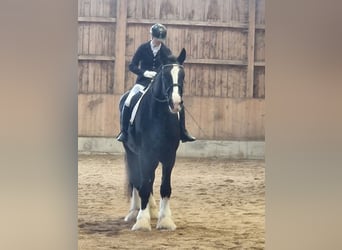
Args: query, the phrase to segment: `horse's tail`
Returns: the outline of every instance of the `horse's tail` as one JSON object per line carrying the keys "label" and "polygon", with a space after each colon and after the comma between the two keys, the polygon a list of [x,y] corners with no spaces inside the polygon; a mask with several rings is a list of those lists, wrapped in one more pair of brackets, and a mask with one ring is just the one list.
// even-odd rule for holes
{"label": "horse's tail", "polygon": [[126,187],[125,190],[125,196],[126,196],[128,200],[130,200],[132,193],[133,189],[133,185],[130,183],[129,178],[130,175],[129,170],[130,172],[128,165],[127,159],[127,155],[126,152],[124,157],[125,163],[125,169],[126,173],[125,186]]}

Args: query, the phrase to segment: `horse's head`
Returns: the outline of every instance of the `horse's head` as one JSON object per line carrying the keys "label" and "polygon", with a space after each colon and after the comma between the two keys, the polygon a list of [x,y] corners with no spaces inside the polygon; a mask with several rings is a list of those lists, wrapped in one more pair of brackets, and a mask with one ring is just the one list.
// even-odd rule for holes
{"label": "horse's head", "polygon": [[180,54],[177,58],[174,56],[169,56],[167,60],[162,67],[159,75],[160,79],[158,88],[165,102],[168,102],[169,110],[173,113],[178,113],[182,108],[183,99],[182,101],[183,88],[183,84],[185,75],[184,70],[183,63],[186,57],[186,52],[184,48],[183,48]]}

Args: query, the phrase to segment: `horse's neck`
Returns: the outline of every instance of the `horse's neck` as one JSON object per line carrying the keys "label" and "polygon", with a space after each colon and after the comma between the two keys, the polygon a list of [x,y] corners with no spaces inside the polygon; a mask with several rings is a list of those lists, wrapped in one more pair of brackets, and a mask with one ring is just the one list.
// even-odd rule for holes
{"label": "horse's neck", "polygon": [[[155,86],[151,85],[145,95],[146,95],[146,99],[148,99],[148,106],[150,107],[149,110],[154,113],[156,112],[158,113],[162,113],[168,110],[168,104],[166,100],[165,102],[165,97],[162,95],[160,90]],[[156,84],[160,84],[158,83],[153,83]]]}

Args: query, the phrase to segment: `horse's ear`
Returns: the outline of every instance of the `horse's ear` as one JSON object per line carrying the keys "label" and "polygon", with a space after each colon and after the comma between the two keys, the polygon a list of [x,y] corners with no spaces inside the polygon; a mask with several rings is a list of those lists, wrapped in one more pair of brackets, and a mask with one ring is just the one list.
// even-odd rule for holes
{"label": "horse's ear", "polygon": [[178,55],[177,61],[180,62],[178,63],[182,65],[185,60],[186,56],[186,51],[184,47],[182,50],[182,52],[181,50],[179,57]]}

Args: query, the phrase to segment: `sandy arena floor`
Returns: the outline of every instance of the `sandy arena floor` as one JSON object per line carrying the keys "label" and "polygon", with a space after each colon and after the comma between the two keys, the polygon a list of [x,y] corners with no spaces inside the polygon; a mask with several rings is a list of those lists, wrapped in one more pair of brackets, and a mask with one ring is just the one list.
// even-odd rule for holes
{"label": "sandy arena floor", "polygon": [[[79,155],[78,204],[79,250],[142,249],[265,249],[265,161],[231,161],[220,159],[200,159],[178,158],[175,165],[172,176],[172,195],[170,204],[174,221],[177,226],[176,231],[160,231],[155,228],[157,220],[152,220],[152,232],[139,232],[131,231],[132,223],[127,223],[123,221],[129,209],[129,202],[125,194],[125,173],[123,155]],[[157,204],[159,204],[159,191],[161,172],[159,167],[156,173],[156,179],[154,187]]]}

